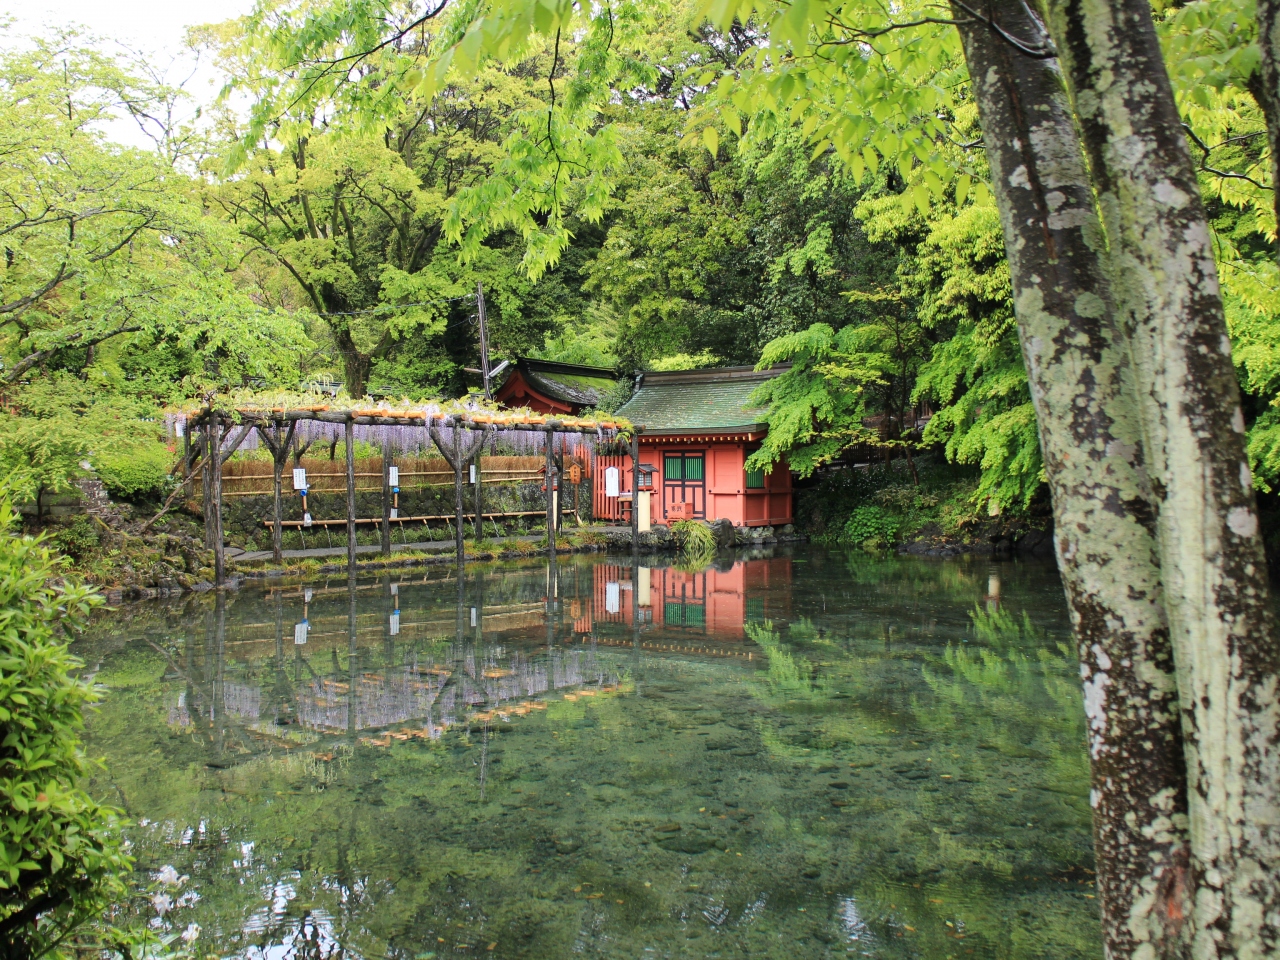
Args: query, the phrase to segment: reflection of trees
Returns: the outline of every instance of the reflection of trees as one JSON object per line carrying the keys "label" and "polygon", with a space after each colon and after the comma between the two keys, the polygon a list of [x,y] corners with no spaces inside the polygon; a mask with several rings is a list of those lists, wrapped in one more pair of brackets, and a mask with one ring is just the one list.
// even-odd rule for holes
{"label": "reflection of trees", "polygon": [[[922,921],[914,946],[921,956],[962,956],[961,945],[993,957],[1025,956],[1021,943],[1060,944],[1062,957],[1097,953],[1097,929],[1061,903],[1060,892],[1087,879],[1092,866],[1082,703],[1073,648],[1038,626],[1014,577],[1002,577],[999,603],[992,603],[991,575],[985,565],[856,563],[864,583],[890,572],[894,578],[838,620],[750,625],[747,633],[769,660],[752,684],[755,695],[774,709],[757,716],[757,729],[773,757],[809,777],[824,769],[848,786],[832,794],[843,822],[852,824],[855,849],[893,851],[883,869],[868,869],[858,887],[855,923],[867,927],[858,937],[891,942],[899,933],[884,926],[891,902]],[[956,903],[983,930],[956,943]],[[956,615],[969,606],[968,624]]]}

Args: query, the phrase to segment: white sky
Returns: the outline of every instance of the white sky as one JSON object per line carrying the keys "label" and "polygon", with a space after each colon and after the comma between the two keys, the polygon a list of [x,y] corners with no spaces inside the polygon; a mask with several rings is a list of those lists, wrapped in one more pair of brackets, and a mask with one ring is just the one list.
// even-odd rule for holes
{"label": "white sky", "polygon": [[[163,71],[186,54],[183,40],[185,27],[223,21],[249,13],[254,0],[81,0],[0,0],[0,22],[11,20],[8,30],[0,33],[0,46],[17,46],[26,38],[58,27],[80,25],[97,38],[102,49],[112,50],[118,43],[154,59],[154,64]],[[221,83],[212,69],[201,69],[185,87],[200,102],[208,103],[217,93]],[[131,129],[122,125],[108,132],[116,139],[136,145],[146,143]],[[167,76],[172,83],[184,80],[191,69],[176,66]]]}

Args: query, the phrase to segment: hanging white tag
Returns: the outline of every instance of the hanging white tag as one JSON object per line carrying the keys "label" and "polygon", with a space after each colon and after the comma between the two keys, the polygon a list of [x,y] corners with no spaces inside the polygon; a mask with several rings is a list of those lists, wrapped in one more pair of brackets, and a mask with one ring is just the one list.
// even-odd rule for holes
{"label": "hanging white tag", "polygon": [[295,625],[294,636],[294,641],[295,645],[305,645],[307,641],[307,637],[309,625],[307,620],[303,620]]}
{"label": "hanging white tag", "polygon": [[390,519],[398,519],[398,509],[393,506],[390,510]]}
{"label": "hanging white tag", "polygon": [[304,602],[308,603],[312,600],[313,596],[313,589],[309,587],[304,589]]}
{"label": "hanging white tag", "polygon": [[470,609],[470,625],[473,627],[477,626],[477,608],[473,606]]}
{"label": "hanging white tag", "polygon": [[605,496],[615,498],[619,496],[620,488],[620,473],[617,467],[611,466],[605,469]]}
{"label": "hanging white tag", "polygon": [[606,587],[606,612],[609,614],[616,614],[620,612],[620,591],[618,582],[607,582]]}
{"label": "hanging white tag", "polygon": [[399,472],[397,466],[390,466],[388,469],[388,477],[389,485],[393,487],[399,486]]}
{"label": "hanging white tag", "polygon": [[390,591],[390,595],[394,597],[398,597],[398,583],[391,583],[389,586]]}
{"label": "hanging white tag", "polygon": [[397,636],[400,631],[400,614],[398,610],[391,614],[389,622],[389,632],[390,636]]}
{"label": "hanging white tag", "polygon": [[175,420],[175,436],[181,438],[185,436],[186,428],[186,421],[184,418]]}
{"label": "hanging white tag", "polygon": [[307,489],[306,473],[305,468],[294,468],[292,472],[293,476],[293,486],[295,490],[303,491]]}
{"label": "hanging white tag", "polygon": [[308,512],[304,514],[303,521],[303,527],[312,527],[312,515]]}

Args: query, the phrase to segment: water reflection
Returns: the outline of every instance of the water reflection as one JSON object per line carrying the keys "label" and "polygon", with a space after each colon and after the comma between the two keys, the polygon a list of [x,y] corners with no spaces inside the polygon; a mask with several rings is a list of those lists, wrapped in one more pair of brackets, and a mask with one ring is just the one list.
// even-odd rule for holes
{"label": "water reflection", "polygon": [[632,558],[470,567],[462,579],[442,570],[357,581],[338,580],[140,607],[102,621],[78,651],[110,693],[89,727],[91,751],[109,761],[91,787],[129,810],[140,868],[147,877],[189,876],[155,926],[178,932],[195,922],[220,956],[244,958],[607,957],[1086,957],[1098,955],[1079,688],[1053,571],[1007,565],[888,561],[807,550],[752,556],[699,571]]}

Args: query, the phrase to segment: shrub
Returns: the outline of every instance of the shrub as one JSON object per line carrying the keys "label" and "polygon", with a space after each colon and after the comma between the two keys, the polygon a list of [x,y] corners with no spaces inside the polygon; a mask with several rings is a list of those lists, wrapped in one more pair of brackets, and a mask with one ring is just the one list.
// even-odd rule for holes
{"label": "shrub", "polygon": [[129,498],[160,494],[169,483],[173,456],[164,444],[156,440],[140,440],[133,442],[120,442],[109,445],[101,452],[94,455],[93,462],[99,477],[113,495]]}
{"label": "shrub", "polygon": [[841,539],[853,543],[860,544],[875,543],[888,545],[893,543],[899,533],[900,519],[879,506],[864,505],[854,509],[845,523]]}
{"label": "shrub", "polygon": [[96,803],[74,785],[88,767],[77,743],[85,705],[97,699],[92,685],[71,675],[80,663],[68,653],[67,640],[81,627],[100,596],[81,584],[50,585],[59,563],[42,539],[11,534],[16,517],[8,499],[0,498],[0,949],[0,955],[19,960],[47,954],[72,929],[103,913],[114,898],[124,893],[121,877],[131,867],[118,830],[117,811]]}

